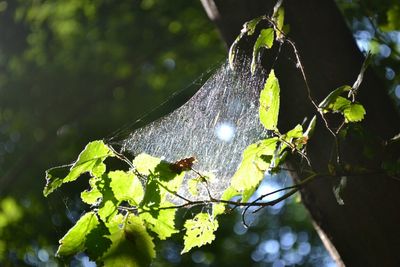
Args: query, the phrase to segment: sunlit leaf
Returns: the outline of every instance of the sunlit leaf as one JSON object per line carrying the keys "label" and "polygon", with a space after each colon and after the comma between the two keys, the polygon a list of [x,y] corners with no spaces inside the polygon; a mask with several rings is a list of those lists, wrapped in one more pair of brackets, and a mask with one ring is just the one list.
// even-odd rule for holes
{"label": "sunlit leaf", "polygon": [[290,140],[294,138],[299,138],[303,136],[303,127],[299,124],[297,124],[294,128],[287,132],[285,135],[288,141],[289,140]]}
{"label": "sunlit leaf", "polygon": [[138,177],[131,172],[115,171],[108,174],[111,180],[110,182],[110,186],[114,194],[115,198],[119,201],[127,201],[133,205],[138,205],[143,198],[144,194],[143,187]]}
{"label": "sunlit leaf", "polygon": [[278,80],[275,75],[274,70],[271,71],[263,89],[260,94],[260,103],[259,112],[260,120],[264,127],[268,130],[275,130],[277,127],[279,111],[280,101],[280,89]]}
{"label": "sunlit leaf", "polygon": [[[249,145],[243,152],[242,161],[238,169],[232,178],[231,183],[232,188],[239,192],[247,192],[247,195],[252,194],[263,178],[265,172],[269,166],[269,162],[261,157],[264,156],[273,155],[276,148],[278,138],[269,138],[254,144]],[[272,160],[272,157],[268,158]]]}
{"label": "sunlit leaf", "polygon": [[351,87],[347,85],[345,85],[338,88],[333,91],[319,104],[319,108],[323,109],[327,109],[329,105],[331,105],[336,102],[337,99],[342,93],[347,92],[351,90]]}
{"label": "sunlit leaf", "polygon": [[[292,144],[292,147],[296,147],[295,148],[300,150],[307,142],[308,137],[304,136],[303,129],[302,125],[299,124],[282,136],[285,142],[282,142],[282,146],[279,148],[281,149],[280,154],[287,147],[287,143]],[[278,160],[281,161],[281,159]]]}
{"label": "sunlit leaf", "polygon": [[93,212],[88,212],[79,219],[76,223],[64,236],[60,241],[60,245],[57,251],[57,256],[70,256],[82,251],[85,249],[85,244],[87,235],[99,224],[96,214]]}
{"label": "sunlit leaf", "polygon": [[[228,201],[232,199],[233,197],[238,196],[241,194],[235,189],[231,186],[229,186],[224,192],[221,197],[220,199],[223,200]],[[219,215],[224,213],[226,208],[226,204],[222,203],[218,203],[213,205],[212,215],[215,217]]]}
{"label": "sunlit leaf", "polygon": [[308,138],[310,138],[312,135],[315,129],[316,123],[316,115],[314,115],[309,124],[306,130],[303,135]]}
{"label": "sunlit leaf", "polygon": [[58,176],[56,171],[59,171],[59,168],[53,168],[46,171],[46,178],[47,182],[43,192],[46,197],[52,192],[63,184],[67,182],[71,182],[75,180],[82,174],[88,172],[93,176],[99,177],[105,172],[106,168],[103,162],[106,158],[114,156],[114,153],[105,145],[103,141],[100,140],[96,141],[90,142],[80,154],[77,160],[70,169],[68,174],[64,177],[65,176]]}
{"label": "sunlit leaf", "polygon": [[258,55],[260,51],[261,47],[262,48],[270,49],[272,47],[274,40],[274,31],[272,28],[262,29],[253,47],[253,52],[251,66],[251,73],[254,74],[256,67]]}
{"label": "sunlit leaf", "polygon": [[228,60],[231,69],[234,69],[234,61],[236,56],[237,50],[237,46],[240,40],[246,35],[253,35],[258,24],[264,17],[265,16],[261,16],[261,17],[256,18],[249,21],[244,24],[240,34],[238,36],[232,44],[229,50]]}
{"label": "sunlit leaf", "polygon": [[147,228],[156,233],[160,240],[164,240],[169,237],[173,234],[179,232],[175,226],[175,220],[176,208],[166,209],[161,209],[164,207],[173,207],[174,205],[168,201],[164,201],[160,210],[158,207],[152,210],[144,207],[139,210],[140,214],[139,217],[144,221]]}
{"label": "sunlit leaf", "polygon": [[183,178],[185,175],[185,171],[178,174],[171,169],[171,164],[167,162],[163,161],[159,158],[154,157],[144,153],[137,156],[133,161],[134,166],[139,174],[151,178],[155,181],[160,184],[159,193],[160,191],[160,198],[163,199],[171,192],[176,192],[182,184]]}
{"label": "sunlit leaf", "polygon": [[142,153],[135,157],[134,161],[133,159],[133,164],[138,172],[143,175],[146,176],[150,175],[150,174],[155,172],[155,168],[162,162],[161,158],[154,157],[149,155],[145,153]]}
{"label": "sunlit leaf", "polygon": [[330,105],[327,107],[330,109],[334,112],[342,112],[346,109],[351,105],[351,101],[343,97],[339,96],[339,98],[338,96],[335,102],[334,102]]}
{"label": "sunlit leaf", "polygon": [[109,238],[110,234],[110,232],[107,226],[103,221],[99,220],[99,222],[96,226],[96,227],[92,229],[88,235],[86,236],[85,245],[86,250],[85,251],[91,259],[96,260],[103,256],[107,250],[111,247],[112,243],[111,239]]}
{"label": "sunlit leaf", "polygon": [[343,113],[345,117],[346,122],[357,122],[363,120],[364,116],[365,116],[366,112],[363,106],[360,104],[354,103],[356,104],[352,104],[343,111]]}
{"label": "sunlit leaf", "polygon": [[81,199],[86,203],[92,205],[97,203],[103,196],[103,195],[97,187],[96,183],[100,180],[99,179],[98,177],[93,177],[89,179],[89,184],[91,188],[90,190],[86,190],[82,192],[81,193]]}
{"label": "sunlit leaf", "polygon": [[107,225],[110,232],[109,238],[112,243],[110,248],[102,258],[98,261],[106,266],[141,267],[150,266],[151,261],[155,256],[154,244],[151,237],[146,230],[142,220],[138,217],[133,215],[128,215],[124,218],[122,215],[118,215]]}
{"label": "sunlit leaf", "polygon": [[260,17],[255,18],[247,22],[243,25],[243,29],[240,31],[247,33],[247,35],[253,35],[258,24],[263,18],[264,20],[264,16],[260,16]]}
{"label": "sunlit leaf", "polygon": [[274,14],[273,19],[274,23],[275,22],[277,29],[277,30],[276,34],[278,39],[282,38],[282,34],[284,25],[284,19],[285,11],[283,7],[281,5],[276,11]]}
{"label": "sunlit leaf", "polygon": [[195,247],[200,247],[208,243],[211,243],[215,238],[214,232],[218,229],[218,221],[207,213],[199,213],[193,218],[195,219],[190,219],[185,222],[184,227],[186,229],[186,233],[184,237],[184,248],[182,253],[186,253]]}
{"label": "sunlit leaf", "polygon": [[118,208],[118,202],[112,197],[114,196],[107,196],[111,194],[108,191],[106,196],[105,198],[104,198],[99,207],[97,213],[101,220],[102,220],[105,222],[107,222],[117,214]]}
{"label": "sunlit leaf", "polygon": [[198,188],[201,182],[201,180],[197,178],[193,178],[188,181],[188,187],[189,193],[193,196],[198,196],[199,192],[199,188]]}

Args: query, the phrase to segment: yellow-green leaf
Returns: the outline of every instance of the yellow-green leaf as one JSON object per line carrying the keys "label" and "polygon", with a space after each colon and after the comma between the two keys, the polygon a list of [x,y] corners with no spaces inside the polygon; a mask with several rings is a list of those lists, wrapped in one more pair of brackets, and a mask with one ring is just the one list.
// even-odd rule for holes
{"label": "yellow-green leaf", "polygon": [[275,130],[277,127],[279,113],[280,99],[280,89],[278,80],[275,75],[274,70],[271,71],[265,84],[264,88],[261,92],[260,97],[260,101],[259,114],[261,122],[267,130]]}
{"label": "yellow-green leaf", "polygon": [[[270,138],[248,146],[243,153],[242,161],[238,169],[232,178],[231,183],[232,188],[239,192],[247,192],[246,195],[248,196],[252,194],[262,180],[265,172],[268,168],[276,147],[277,142],[278,138]],[[242,199],[245,201],[247,200],[247,196],[246,199]]]}
{"label": "yellow-green leaf", "polygon": [[366,113],[366,112],[363,106],[360,104],[354,103],[356,104],[352,104],[347,108],[343,111],[343,113],[345,117],[346,122],[357,122],[363,120]]}
{"label": "yellow-green leaf", "polygon": [[139,217],[144,221],[147,228],[156,233],[158,237],[162,240],[164,240],[169,237],[173,234],[178,232],[175,226],[175,220],[176,208],[166,209],[162,209],[162,207],[173,207],[174,205],[168,201],[164,201],[160,210],[159,207],[154,209],[150,209],[145,207],[139,210],[140,214]]}
{"label": "yellow-green leaf", "polygon": [[336,102],[338,97],[344,92],[347,92],[351,90],[351,87],[347,85],[345,85],[338,88],[333,91],[319,104],[319,108],[323,109],[324,110],[328,108],[329,108],[329,106]]}
{"label": "yellow-green leaf", "polygon": [[88,212],[79,219],[76,223],[64,236],[59,242],[60,244],[56,254],[59,256],[70,256],[85,250],[85,244],[87,235],[94,229],[95,229],[99,222],[95,213],[93,212]]}
{"label": "yellow-green leaf", "polygon": [[253,47],[253,52],[251,66],[251,73],[254,74],[256,67],[258,55],[260,51],[261,47],[262,48],[270,49],[272,47],[274,39],[274,31],[272,28],[262,29]]}
{"label": "yellow-green leaf", "polygon": [[281,5],[276,11],[274,14],[273,19],[274,23],[275,22],[277,29],[277,30],[276,34],[278,39],[282,38],[282,34],[284,25],[284,18],[285,12],[283,7]]}
{"label": "yellow-green leaf", "polygon": [[131,172],[117,171],[113,171],[108,174],[111,180],[110,182],[110,186],[114,194],[115,198],[119,201],[127,201],[131,204],[137,206],[141,201],[143,199],[144,193],[143,187],[138,177]]}
{"label": "yellow-green leaf", "polygon": [[107,226],[111,235],[108,236],[112,243],[110,248],[98,262],[105,266],[126,267],[141,267],[150,266],[152,260],[155,256],[154,244],[152,239],[145,227],[142,220],[138,217],[131,214],[125,218],[121,215],[117,215]]}
{"label": "yellow-green leaf", "polygon": [[186,233],[184,237],[184,248],[182,254],[187,252],[191,250],[192,248],[196,247],[200,247],[208,243],[211,243],[215,238],[214,232],[218,229],[218,221],[213,217],[212,217],[207,213],[199,213],[192,219],[190,219],[185,222],[184,227],[186,229]]}
{"label": "yellow-green leaf", "polygon": [[262,16],[261,16],[244,23],[242,30],[238,36],[232,44],[229,50],[229,53],[228,58],[230,67],[233,71],[234,67],[234,60],[236,56],[237,50],[237,46],[239,42],[245,35],[249,35],[249,36],[254,34],[256,27],[260,21],[264,18],[266,17]]}
{"label": "yellow-green leaf", "polygon": [[59,187],[64,183],[75,181],[78,177],[84,173],[89,172],[92,176],[99,177],[105,172],[106,168],[103,162],[106,158],[114,156],[114,153],[105,145],[103,141],[100,140],[89,143],[81,153],[76,161],[72,166],[66,176],[60,176],[60,168],[53,168],[46,171],[46,178],[47,182],[43,192],[46,197],[52,192]]}

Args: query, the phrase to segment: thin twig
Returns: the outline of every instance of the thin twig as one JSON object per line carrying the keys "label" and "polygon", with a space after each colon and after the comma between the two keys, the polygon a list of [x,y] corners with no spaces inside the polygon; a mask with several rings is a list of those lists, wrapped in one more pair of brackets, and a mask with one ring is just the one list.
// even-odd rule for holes
{"label": "thin twig", "polygon": [[[246,207],[242,213],[242,221],[245,226],[248,227],[247,223],[245,221],[245,215],[248,210],[251,206],[257,206],[253,204],[260,203],[269,203],[266,205],[260,206],[259,208],[252,212],[254,213],[267,206],[272,206],[286,199],[295,193],[303,186],[311,181],[316,177],[319,175],[315,173],[313,173],[313,174],[298,183],[288,187],[279,189],[262,195],[253,201],[247,206]],[[268,196],[272,195],[276,193],[288,190],[288,189],[292,189],[291,191],[276,199],[268,202],[258,202]]]}

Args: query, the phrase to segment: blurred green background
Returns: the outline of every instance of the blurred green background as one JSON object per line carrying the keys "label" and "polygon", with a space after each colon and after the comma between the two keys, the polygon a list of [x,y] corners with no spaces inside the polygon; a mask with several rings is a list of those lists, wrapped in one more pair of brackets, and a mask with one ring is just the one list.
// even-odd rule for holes
{"label": "blurred green background", "polygon": [[[0,266],[94,266],[83,253],[66,262],[54,258],[58,241],[88,207],[79,201],[79,190],[88,186],[84,183],[69,185],[46,200],[42,195],[45,170],[51,167],[72,162],[89,141],[109,136],[116,130],[148,113],[167,99],[175,92],[184,89],[200,76],[225,60],[227,52],[214,26],[208,19],[199,1],[134,0],[130,1],[92,0],[20,0],[0,1]],[[252,227],[248,229],[243,228],[239,212],[223,216],[214,244],[180,256],[181,245],[175,239],[160,243],[157,259],[154,266],[283,266],[335,266],[323,247],[312,226],[307,213],[295,197],[280,205],[264,210],[254,217]],[[395,0],[373,0],[361,1],[339,0],[338,3],[361,49],[373,51],[375,71],[387,82],[388,93],[392,95],[395,103],[399,106],[400,90],[400,3]],[[277,186],[278,182],[270,181],[269,186]]]}

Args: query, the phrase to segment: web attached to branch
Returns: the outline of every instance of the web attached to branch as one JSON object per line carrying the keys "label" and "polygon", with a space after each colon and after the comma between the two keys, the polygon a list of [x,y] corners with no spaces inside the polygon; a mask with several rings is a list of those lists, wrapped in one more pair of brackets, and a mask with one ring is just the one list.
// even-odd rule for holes
{"label": "web attached to branch", "polygon": [[[198,199],[208,199],[210,194],[215,198],[219,198],[224,190],[229,186],[230,179],[235,172],[242,158],[242,152],[250,144],[267,137],[268,133],[260,124],[258,112],[259,106],[259,95],[264,84],[266,75],[262,69],[258,69],[254,75],[250,75],[250,60],[246,58],[239,58],[233,71],[227,63],[223,64],[205,83],[194,96],[183,105],[171,113],[143,127],[133,130],[126,139],[118,142],[122,153],[127,153],[134,157],[141,153],[145,153],[160,158],[169,162],[175,162],[185,158],[193,157],[196,159],[193,169],[202,174],[207,173],[207,177],[213,177],[207,183],[208,190],[200,190]],[[183,186],[179,194],[186,197],[193,196],[189,193],[187,181],[197,175],[190,171],[185,177]]]}

